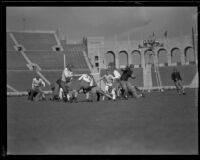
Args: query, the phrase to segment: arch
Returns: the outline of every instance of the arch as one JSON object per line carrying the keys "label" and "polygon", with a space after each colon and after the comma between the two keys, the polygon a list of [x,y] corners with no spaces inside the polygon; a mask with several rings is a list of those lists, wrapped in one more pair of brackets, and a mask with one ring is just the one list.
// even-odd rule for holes
{"label": "arch", "polygon": [[135,65],[140,65],[141,63],[141,52],[138,50],[133,50],[131,54],[131,63]]}
{"label": "arch", "polygon": [[154,64],[154,60],[153,57],[154,59],[153,55],[154,57],[154,52],[152,50],[148,49],[144,52],[145,58],[145,64]]}
{"label": "arch", "polygon": [[167,54],[167,50],[164,48],[160,48],[162,49],[159,49],[157,53],[158,57],[158,62],[159,64],[163,64],[168,62]]}
{"label": "arch", "polygon": [[129,65],[128,60],[129,56],[128,58],[128,53],[125,51],[120,51],[119,54],[119,66],[122,67],[120,66],[125,66]]}
{"label": "arch", "polygon": [[109,63],[114,63],[116,66],[116,57],[114,52],[112,51],[107,51],[105,56],[106,60],[106,65],[108,66]]}
{"label": "arch", "polygon": [[171,62],[174,63],[181,62],[181,52],[179,48],[175,47],[176,48],[172,48],[171,51]]}
{"label": "arch", "polygon": [[194,62],[195,61],[194,48],[190,46],[189,46],[185,48],[184,52],[185,62]]}

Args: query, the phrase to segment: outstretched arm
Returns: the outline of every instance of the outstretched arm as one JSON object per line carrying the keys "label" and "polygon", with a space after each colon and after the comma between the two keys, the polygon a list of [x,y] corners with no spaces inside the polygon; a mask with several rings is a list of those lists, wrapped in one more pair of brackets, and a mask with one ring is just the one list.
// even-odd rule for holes
{"label": "outstretched arm", "polygon": [[83,75],[81,76],[80,76],[78,80],[82,80],[84,75]]}
{"label": "outstretched arm", "polygon": [[43,87],[45,87],[45,83],[41,78],[41,83]]}

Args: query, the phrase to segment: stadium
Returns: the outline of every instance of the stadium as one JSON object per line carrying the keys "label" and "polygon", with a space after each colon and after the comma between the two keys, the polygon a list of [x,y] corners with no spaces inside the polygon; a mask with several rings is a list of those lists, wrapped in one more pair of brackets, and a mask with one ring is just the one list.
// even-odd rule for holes
{"label": "stadium", "polygon": [[[101,36],[95,36],[83,37],[81,43],[71,43],[65,39],[61,39],[59,31],[55,30],[8,30],[6,34],[7,84],[7,135],[8,154],[59,154],[63,155],[74,154],[142,154],[198,154],[198,62],[197,33],[173,38],[164,37],[155,39],[159,45],[154,48],[144,47],[144,40],[110,41],[106,40]],[[51,84],[61,76],[62,72],[66,65],[71,65],[73,73],[78,74],[92,74],[96,85],[98,85],[102,90],[106,89],[103,81],[99,82],[99,78],[105,75],[106,70],[111,63],[115,65],[118,70],[130,65],[134,66],[134,74],[137,79],[131,80],[132,84],[137,86],[145,92],[145,98],[112,101],[108,100],[96,102],[84,102],[84,95],[80,95],[80,99],[79,103],[67,103],[50,101],[48,98],[51,93]],[[36,74],[42,78],[46,84],[44,91],[47,97],[46,101],[33,102],[27,101],[27,89],[31,88],[32,80]],[[186,91],[187,95],[178,95],[171,77],[172,70],[175,66],[181,74],[183,81],[183,85]]]}

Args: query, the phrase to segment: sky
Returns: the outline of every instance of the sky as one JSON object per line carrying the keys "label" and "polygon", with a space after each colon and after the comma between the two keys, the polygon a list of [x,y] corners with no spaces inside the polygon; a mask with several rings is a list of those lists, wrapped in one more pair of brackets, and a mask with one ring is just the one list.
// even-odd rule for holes
{"label": "sky", "polygon": [[60,35],[61,39],[67,37],[68,40],[77,41],[82,40],[83,37],[96,36],[100,36],[105,38],[105,40],[136,40],[148,38],[153,32],[156,34],[156,37],[160,38],[164,37],[164,32],[168,30],[168,37],[175,37],[181,35],[186,35],[191,34],[192,28],[197,24],[197,20],[195,15],[197,15],[197,7],[7,7],[6,14],[6,24],[7,30],[59,30]]}

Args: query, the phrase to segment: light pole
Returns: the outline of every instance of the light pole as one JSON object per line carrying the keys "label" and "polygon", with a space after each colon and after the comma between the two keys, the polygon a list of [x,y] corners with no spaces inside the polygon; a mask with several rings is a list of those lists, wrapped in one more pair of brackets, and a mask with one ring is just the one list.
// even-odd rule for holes
{"label": "light pole", "polygon": [[141,48],[146,48],[152,51],[153,53],[152,52],[154,66],[155,76],[156,74],[156,79],[159,90],[159,91],[163,92],[162,84],[159,72],[159,68],[158,63],[156,60],[157,60],[156,57],[157,56],[155,52],[155,48],[159,47],[163,47],[163,43],[161,43],[158,41],[156,41],[156,38],[154,32],[152,36],[153,37],[148,38],[150,39],[144,40],[142,46],[140,43],[138,46],[139,50]]}

